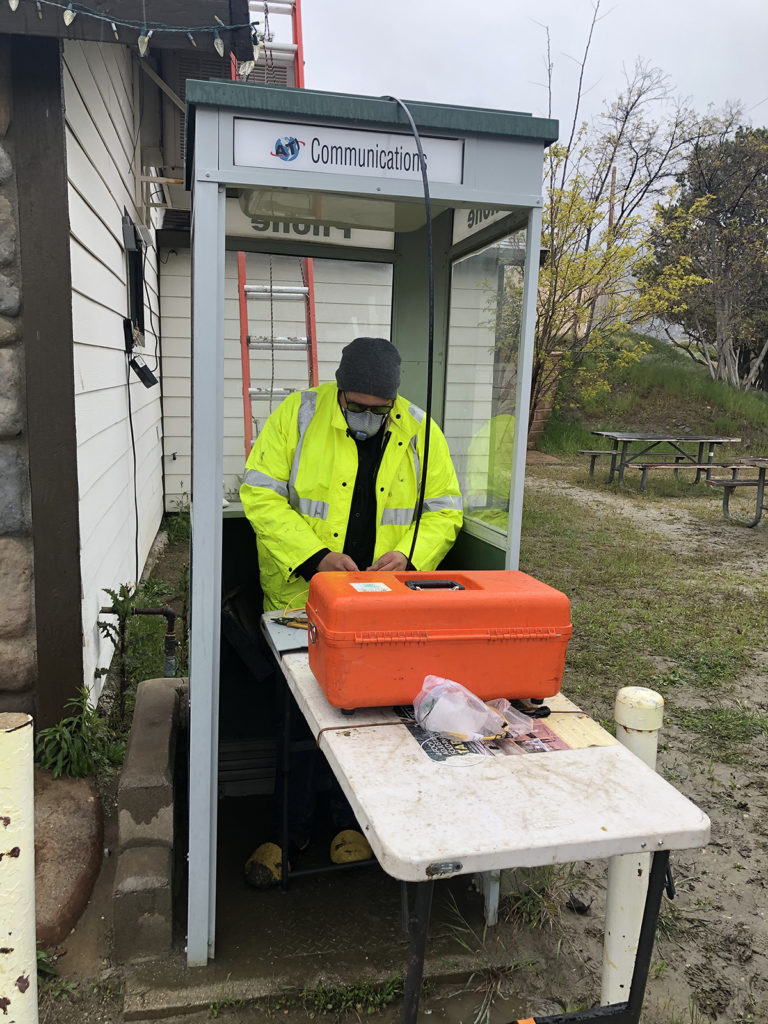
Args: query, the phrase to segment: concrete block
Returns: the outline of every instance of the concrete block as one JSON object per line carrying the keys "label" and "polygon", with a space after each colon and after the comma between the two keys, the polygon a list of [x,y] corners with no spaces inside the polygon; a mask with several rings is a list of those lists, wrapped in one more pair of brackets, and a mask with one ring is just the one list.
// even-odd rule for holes
{"label": "concrete block", "polygon": [[[0,606],[0,638],[21,637],[31,631],[33,622],[33,560],[32,543],[30,539],[10,537],[0,537],[0,592],[3,596]],[[2,363],[2,354],[0,350],[0,366]]]}
{"label": "concrete block", "polygon": [[140,845],[161,845],[169,848],[173,847],[173,780],[178,712],[180,680],[160,678],[141,682],[138,687],[130,736],[118,790],[118,843],[121,850]]}
{"label": "concrete block", "polygon": [[[6,183],[11,177],[13,173],[13,168],[11,160],[6,148],[4,145],[0,144],[0,185]],[[0,136],[5,133],[0,132]]]}
{"label": "concrete block", "polygon": [[22,387],[21,353],[18,348],[0,348],[0,436],[15,437],[21,434],[24,423]]}
{"label": "concrete block", "polygon": [[28,489],[28,481],[20,452],[16,443],[0,443],[0,536],[22,532],[27,525],[24,508],[25,504],[24,499]]}
{"label": "concrete block", "polygon": [[0,314],[14,317],[18,315],[21,305],[21,299],[20,288],[6,274],[0,274]]}
{"label": "concrete block", "polygon": [[0,194],[0,266],[5,266],[13,262],[16,256],[17,248],[17,232],[15,211],[9,200],[4,196]]}
{"label": "concrete block", "polygon": [[24,690],[32,686],[36,679],[36,645],[33,635],[19,638],[0,638],[0,691],[7,691],[16,692]]}
{"label": "concrete block", "polygon": [[131,848],[120,853],[116,871],[113,905],[114,931],[113,955],[119,962],[165,955],[171,951],[173,927],[172,904],[172,853],[170,849],[155,846]]}
{"label": "concrete block", "polygon": [[10,320],[0,315],[0,345],[7,345],[17,340],[20,332],[20,320]]}

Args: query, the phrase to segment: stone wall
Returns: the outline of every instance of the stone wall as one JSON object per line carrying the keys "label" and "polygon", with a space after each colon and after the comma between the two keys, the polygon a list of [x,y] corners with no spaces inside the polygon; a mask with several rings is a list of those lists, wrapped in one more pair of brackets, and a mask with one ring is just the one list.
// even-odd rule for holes
{"label": "stone wall", "polygon": [[0,37],[0,596],[0,712],[16,710],[34,714],[36,674],[36,636],[34,616],[33,552],[25,396],[23,318],[21,295],[21,271],[18,238],[17,182],[14,161],[10,39]]}

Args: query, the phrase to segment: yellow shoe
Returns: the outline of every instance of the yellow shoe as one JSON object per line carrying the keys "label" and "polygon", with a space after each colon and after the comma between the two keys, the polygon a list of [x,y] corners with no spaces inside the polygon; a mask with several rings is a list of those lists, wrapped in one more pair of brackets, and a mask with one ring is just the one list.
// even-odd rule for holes
{"label": "yellow shoe", "polygon": [[282,852],[280,847],[274,843],[268,842],[260,845],[245,863],[245,874],[246,880],[251,886],[261,889],[268,888],[280,883],[282,875]]}
{"label": "yellow shoe", "polygon": [[331,843],[330,856],[332,862],[338,864],[356,862],[372,858],[372,850],[366,838],[358,831],[349,829],[342,831],[335,836]]}

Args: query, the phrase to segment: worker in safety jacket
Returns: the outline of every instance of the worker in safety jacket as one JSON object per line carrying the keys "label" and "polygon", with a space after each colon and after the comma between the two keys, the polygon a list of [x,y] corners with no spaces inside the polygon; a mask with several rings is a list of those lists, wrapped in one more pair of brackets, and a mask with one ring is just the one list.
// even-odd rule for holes
{"label": "worker in safety jacket", "polygon": [[[462,499],[445,437],[433,422],[431,426],[423,509],[412,559],[409,563],[424,462],[425,413],[398,394],[401,356],[388,340],[377,338],[357,338],[344,348],[335,381],[289,395],[267,420],[249,455],[240,495],[244,510],[256,533],[260,574],[265,610],[303,606],[313,573],[327,571],[435,569],[454,542],[462,523]],[[250,883],[260,887],[280,880],[281,851],[276,842],[262,843],[245,866]],[[315,799],[294,800],[296,773],[291,763],[290,848],[292,855],[308,841]],[[370,857],[370,848],[348,812],[352,829],[342,829],[331,845],[332,860],[346,862]]]}
{"label": "worker in safety jacket", "polygon": [[[240,494],[243,508],[256,533],[265,611],[298,605],[315,571],[368,569],[394,571],[406,569],[412,540],[424,457],[425,413],[398,394],[401,360],[394,346],[383,339],[359,338],[344,348],[335,382],[289,395],[268,419],[250,453]],[[456,475],[445,438],[433,422],[431,432],[423,511],[412,566],[419,570],[434,570],[454,542],[462,523],[462,503]]]}

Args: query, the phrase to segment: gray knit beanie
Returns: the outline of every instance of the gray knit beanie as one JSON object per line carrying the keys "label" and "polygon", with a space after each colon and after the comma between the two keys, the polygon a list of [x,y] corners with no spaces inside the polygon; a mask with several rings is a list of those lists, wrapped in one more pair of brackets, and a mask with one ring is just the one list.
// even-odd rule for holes
{"label": "gray knit beanie", "polygon": [[401,358],[396,348],[388,341],[382,338],[359,337],[344,347],[339,366],[336,372],[336,380],[339,389],[394,400],[397,395],[400,379],[400,368]]}

